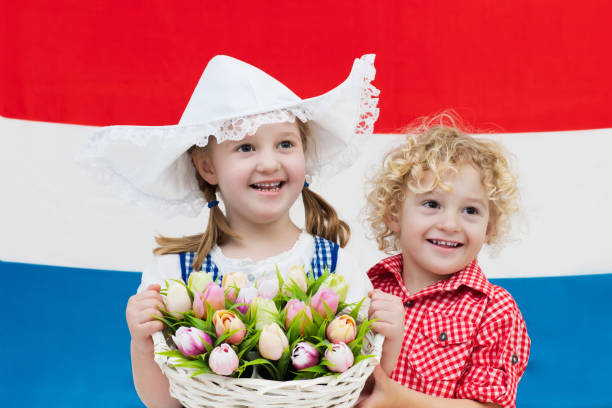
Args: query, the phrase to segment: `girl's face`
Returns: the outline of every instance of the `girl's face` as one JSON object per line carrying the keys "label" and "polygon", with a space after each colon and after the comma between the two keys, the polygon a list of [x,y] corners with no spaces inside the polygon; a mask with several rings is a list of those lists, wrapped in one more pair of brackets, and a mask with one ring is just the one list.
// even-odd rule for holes
{"label": "girl's face", "polygon": [[[448,192],[438,187],[429,193],[417,194],[407,189],[404,201],[388,223],[389,228],[398,235],[404,261],[404,276],[408,275],[428,284],[434,283],[462,269],[475,258],[485,242],[489,221],[489,208],[487,195],[481,181],[479,172],[472,165],[463,165],[456,174],[450,173],[444,181],[452,187]],[[427,172],[422,185],[428,185],[433,179],[431,172]]]}
{"label": "girl's face", "polygon": [[236,228],[239,223],[262,224],[289,219],[289,210],[302,190],[305,178],[305,160],[304,149],[299,130],[295,123],[277,123],[260,126],[255,134],[238,141],[226,141],[219,144],[211,138],[202,160],[196,160],[196,165],[201,175],[208,183],[218,186],[224,201],[227,216],[231,227]]}

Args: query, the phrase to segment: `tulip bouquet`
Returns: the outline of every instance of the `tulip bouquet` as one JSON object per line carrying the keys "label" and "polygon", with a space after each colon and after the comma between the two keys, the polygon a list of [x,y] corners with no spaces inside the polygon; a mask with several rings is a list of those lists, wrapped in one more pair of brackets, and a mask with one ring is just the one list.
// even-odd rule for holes
{"label": "tulip bouquet", "polygon": [[172,366],[193,368],[193,376],[206,373],[235,377],[257,377],[279,381],[309,379],[341,373],[363,360],[374,356],[361,354],[364,339],[371,327],[372,321],[358,318],[360,309],[365,299],[353,304],[345,303],[348,285],[343,276],[326,273],[316,279],[302,267],[296,266],[288,270],[284,280],[277,268],[276,278],[259,280],[254,286],[247,286],[247,278],[242,273],[226,273],[220,282],[213,281],[211,275],[204,272],[195,272],[190,275],[187,285],[180,281],[168,281],[162,293],[165,297],[165,308],[158,319],[165,323],[167,336],[174,343],[175,349],[158,353],[172,358]]}

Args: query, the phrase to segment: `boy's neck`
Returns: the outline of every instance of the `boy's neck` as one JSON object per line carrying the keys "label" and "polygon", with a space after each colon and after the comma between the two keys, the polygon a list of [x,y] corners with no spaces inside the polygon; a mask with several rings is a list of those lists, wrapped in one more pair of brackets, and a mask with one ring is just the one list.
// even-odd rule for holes
{"label": "boy's neck", "polygon": [[406,257],[404,257],[402,276],[403,284],[411,295],[415,294],[427,287],[447,278],[452,275],[437,275],[423,271],[418,268],[411,265],[406,261]]}
{"label": "boy's neck", "polygon": [[255,262],[277,255],[290,249],[294,246],[301,232],[301,230],[288,218],[285,220],[269,224],[247,225],[230,225],[233,231],[239,235],[242,239],[232,239],[220,246],[225,256],[232,258],[249,258]]}

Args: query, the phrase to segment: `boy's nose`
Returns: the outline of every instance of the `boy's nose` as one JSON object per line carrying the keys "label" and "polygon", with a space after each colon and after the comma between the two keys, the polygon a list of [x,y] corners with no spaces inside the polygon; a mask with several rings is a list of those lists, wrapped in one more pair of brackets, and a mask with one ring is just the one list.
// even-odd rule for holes
{"label": "boy's nose", "polygon": [[441,218],[438,220],[437,227],[442,230],[449,231],[457,231],[459,227],[458,228],[458,224],[457,215],[449,211],[448,211],[441,214]]}

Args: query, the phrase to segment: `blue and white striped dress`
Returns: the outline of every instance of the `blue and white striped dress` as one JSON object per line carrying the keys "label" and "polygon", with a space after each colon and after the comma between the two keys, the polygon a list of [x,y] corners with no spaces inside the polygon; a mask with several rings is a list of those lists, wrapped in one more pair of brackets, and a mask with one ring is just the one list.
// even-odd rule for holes
{"label": "blue and white striped dress", "polygon": [[[314,240],[314,254],[311,261],[310,266],[314,275],[315,279],[321,276],[324,272],[326,268],[331,273],[335,272],[338,259],[339,245],[336,243],[321,237],[313,236]],[[185,252],[179,254],[181,273],[181,277],[185,283],[188,281],[189,276],[193,271],[192,264],[195,256],[195,252]],[[209,273],[213,275],[213,280],[219,282],[222,280],[223,273],[214,262],[211,255],[207,254],[205,259],[202,264],[201,271]],[[248,276],[249,282],[253,283],[254,277]]]}

